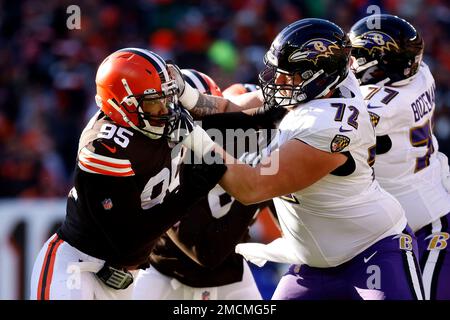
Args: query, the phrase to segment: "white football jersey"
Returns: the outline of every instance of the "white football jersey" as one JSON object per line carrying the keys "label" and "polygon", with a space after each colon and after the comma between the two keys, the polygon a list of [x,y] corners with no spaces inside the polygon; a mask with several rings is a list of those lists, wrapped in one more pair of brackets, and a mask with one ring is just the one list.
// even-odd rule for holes
{"label": "white football jersey", "polygon": [[[381,154],[377,153],[374,167],[375,175],[382,187],[397,198],[405,210],[409,224],[414,232],[449,212],[450,212],[450,196],[442,186],[440,164],[437,157],[438,145],[432,130],[432,118],[435,107],[435,83],[427,65],[422,63],[416,76],[409,84],[400,87],[370,85],[362,86],[361,90],[365,98],[368,110],[371,115],[375,125],[376,135],[379,137],[389,135],[391,146],[389,150]],[[382,149],[386,147],[384,142]]]}
{"label": "white football jersey", "polygon": [[275,199],[275,203],[285,241],[289,242],[298,263],[316,267],[332,267],[344,263],[369,247],[382,238],[402,232],[406,225],[406,219],[403,210],[396,199],[383,190],[373,178],[372,164],[375,156],[375,133],[356,79],[350,72],[346,79],[341,83],[340,88],[343,97],[314,100],[298,106],[287,114],[280,124],[279,146],[291,139],[298,139],[311,146],[326,152],[338,152],[350,154],[354,161],[353,169],[344,174],[337,172],[327,175],[309,187],[286,196]]}

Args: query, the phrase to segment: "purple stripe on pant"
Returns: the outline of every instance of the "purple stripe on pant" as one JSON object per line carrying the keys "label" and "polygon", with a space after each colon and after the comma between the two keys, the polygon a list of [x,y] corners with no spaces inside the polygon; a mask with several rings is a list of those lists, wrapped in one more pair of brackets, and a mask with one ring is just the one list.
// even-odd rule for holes
{"label": "purple stripe on pant", "polygon": [[420,267],[422,271],[426,298],[432,300],[450,300],[450,249],[449,245],[450,237],[450,212],[436,221],[422,228],[415,233],[418,242]]}
{"label": "purple stripe on pant", "polygon": [[418,261],[416,258],[418,253],[417,242],[408,226],[403,234],[384,238],[350,260],[336,267],[326,268],[317,268],[306,265],[298,266],[292,265],[280,281],[271,299],[278,300],[394,300],[408,300],[423,299],[423,289]]}

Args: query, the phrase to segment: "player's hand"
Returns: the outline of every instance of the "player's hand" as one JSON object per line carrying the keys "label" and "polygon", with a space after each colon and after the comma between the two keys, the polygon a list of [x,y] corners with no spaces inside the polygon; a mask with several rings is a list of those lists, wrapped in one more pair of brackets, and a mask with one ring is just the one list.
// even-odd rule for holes
{"label": "player's hand", "polygon": [[200,92],[196,89],[191,86],[185,81],[181,71],[177,65],[168,63],[167,68],[169,74],[171,78],[175,80],[178,88],[178,100],[185,108],[189,110],[193,108],[196,104],[199,98]]}
{"label": "player's hand", "polygon": [[180,117],[179,121],[178,126],[172,133],[170,136],[172,142],[178,143],[182,142],[185,138],[191,134],[193,130],[196,125],[192,117],[188,111],[182,107],[181,108]]}
{"label": "player's hand", "polygon": [[264,102],[263,106],[257,109],[253,115],[257,122],[262,126],[266,128],[273,128],[277,127],[277,125],[283,118],[286,115],[287,111],[285,108],[276,106],[269,102]]}
{"label": "player's hand", "polygon": [[181,108],[180,118],[177,129],[174,130],[171,135],[171,141],[175,143],[180,143],[189,149],[193,151],[198,158],[202,158],[214,148],[215,144],[206,132],[199,125],[195,123],[192,117],[189,112],[185,108]]}
{"label": "player's hand", "polygon": [[226,165],[220,163],[216,163],[210,164],[203,163],[199,164],[186,164],[184,168],[183,175],[183,180],[181,185],[183,186],[183,192],[188,193],[190,197],[199,198],[207,195],[212,188],[214,188],[225,173],[227,169]]}

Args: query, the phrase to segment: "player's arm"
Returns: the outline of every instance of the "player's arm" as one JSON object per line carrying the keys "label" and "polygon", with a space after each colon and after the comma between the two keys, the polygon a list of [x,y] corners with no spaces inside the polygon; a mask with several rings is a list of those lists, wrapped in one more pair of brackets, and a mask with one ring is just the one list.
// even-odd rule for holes
{"label": "player's arm", "polygon": [[[222,156],[227,169],[219,182],[224,190],[243,204],[252,204],[301,190],[311,185],[342,165],[347,161],[347,156],[341,153],[333,153],[322,151],[296,139],[290,140],[275,151],[271,153],[269,157],[263,159],[258,166],[252,167],[239,161],[228,154],[211,140],[204,130],[196,126],[191,134],[181,142],[197,155],[202,156],[212,150]],[[210,169],[219,168],[221,165],[213,165]]]}
{"label": "player's arm", "polygon": [[166,196],[162,204],[158,204],[148,209],[143,209],[141,205],[140,192],[134,177],[117,177],[88,173],[80,170],[77,174],[77,185],[82,183],[83,187],[78,187],[78,198],[83,200],[86,205],[86,210],[100,232],[102,237],[108,241],[110,247],[115,253],[115,261],[109,261],[121,265],[128,265],[134,262],[140,252],[135,250],[146,243],[151,243],[187,213],[187,209],[199,199],[188,197],[183,193],[171,193]]}
{"label": "player's arm", "polygon": [[198,208],[197,204],[190,214],[182,218],[176,226],[171,228],[167,233],[174,243],[188,256],[197,263],[208,268],[214,268],[218,266],[233,252],[236,244],[240,243],[247,232],[250,224],[257,212],[257,206],[253,205],[242,210],[236,209],[229,212],[222,217],[218,218],[213,217],[209,211],[204,208]]}
{"label": "player's arm", "polygon": [[[241,162],[234,158],[217,145],[200,126],[194,124],[187,116],[181,126],[184,133],[181,143],[193,152],[197,157],[202,158],[212,151],[221,156],[225,164],[215,163],[205,168],[203,175],[204,179],[208,180],[208,170],[215,176],[219,171],[223,173],[225,168],[226,170],[219,183],[225,191],[242,203],[247,204],[257,203],[279,196],[295,192],[306,188],[345,163],[348,157],[343,154],[322,151],[299,140],[295,139],[290,140],[275,151],[271,153],[269,157],[263,158],[258,166],[252,167]],[[202,169],[202,165],[197,168]]]}
{"label": "player's arm", "polygon": [[223,151],[216,151],[221,153],[225,158],[227,165],[227,171],[223,176],[219,183],[228,193],[244,204],[256,203],[276,197],[295,192],[303,189],[313,184],[346,162],[347,157],[340,153],[331,153],[320,150],[306,144],[299,140],[293,140],[289,141],[278,150],[274,151],[263,163],[254,168],[239,162]]}
{"label": "player's arm", "polygon": [[[182,102],[185,107],[195,116],[202,117],[213,114],[229,112],[239,112],[250,109],[254,110],[262,106],[262,95],[257,91],[253,92],[247,93],[233,99],[233,101],[223,97],[208,95],[198,92],[198,98],[196,102],[193,98],[191,102]],[[191,88],[190,89],[198,91],[198,90]]]}
{"label": "player's arm", "polygon": [[231,100],[221,97],[203,94],[202,94],[187,83],[184,79],[180,70],[176,65],[168,64],[168,70],[172,77],[177,83],[179,92],[178,96],[179,100],[182,104],[193,116],[200,117],[218,113],[231,112],[239,112],[248,109],[252,109],[260,107],[263,103],[263,99],[261,91],[252,92],[245,94],[241,97]]}
{"label": "player's arm", "polygon": [[143,209],[141,203],[141,190],[138,186],[139,183],[134,175],[120,177],[107,174],[95,174],[77,168],[75,186],[78,191],[78,197],[83,205],[82,209],[88,215],[109,245],[111,251],[115,252],[114,258],[109,262],[124,266],[133,265],[143,254],[142,249],[145,253],[156,239],[179,220],[183,215],[187,214],[190,207],[196,203],[199,199],[207,194],[212,187],[216,185],[223,172],[217,174],[216,178],[212,178],[210,173],[207,181],[200,182],[202,177],[197,177],[197,173],[192,166],[187,166],[184,172],[185,177],[177,190],[169,193],[162,199],[162,203],[156,204],[149,208]]}

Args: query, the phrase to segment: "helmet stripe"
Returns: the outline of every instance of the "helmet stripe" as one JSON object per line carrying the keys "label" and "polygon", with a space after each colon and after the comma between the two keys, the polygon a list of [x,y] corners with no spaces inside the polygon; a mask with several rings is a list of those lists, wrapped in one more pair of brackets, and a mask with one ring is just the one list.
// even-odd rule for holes
{"label": "helmet stripe", "polygon": [[210,89],[208,84],[205,80],[199,73],[194,70],[190,69],[183,69],[182,72],[185,77],[185,80],[193,87],[199,90],[200,92],[210,94]]}
{"label": "helmet stripe", "polygon": [[162,74],[165,78],[161,79],[164,83],[170,80],[170,78],[168,74],[164,60],[160,57],[153,53],[148,50],[137,48],[126,48],[118,51],[132,52],[144,58],[150,62],[155,68],[160,75]]}

